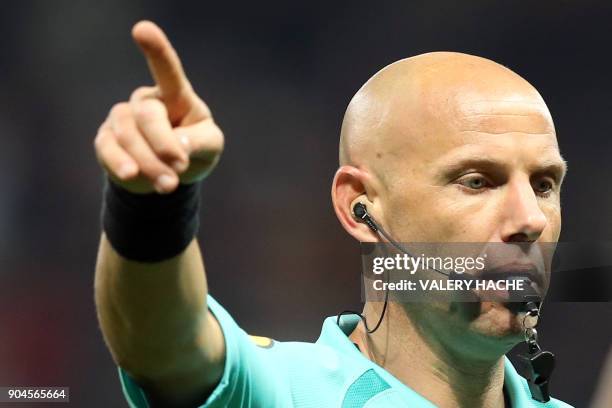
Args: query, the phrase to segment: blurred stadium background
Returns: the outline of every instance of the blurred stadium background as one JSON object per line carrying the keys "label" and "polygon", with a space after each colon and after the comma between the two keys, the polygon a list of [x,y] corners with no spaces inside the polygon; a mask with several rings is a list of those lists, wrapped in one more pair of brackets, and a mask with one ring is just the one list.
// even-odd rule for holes
{"label": "blurred stadium background", "polygon": [[[378,69],[397,59],[433,50],[456,50],[491,58],[519,72],[540,90],[553,113],[562,150],[570,169],[564,192],[564,240],[612,240],[612,170],[612,60],[611,5],[604,1],[472,1],[316,2],[178,2],[112,1],[38,1],[5,3],[0,18],[0,164],[0,385],[54,385],[71,387],[71,405],[82,407],[124,406],[114,366],[98,331],[93,301],[93,274],[99,231],[101,173],[94,158],[92,140],[112,103],[128,98],[132,88],[151,83],[144,62],[130,38],[130,26],[141,17],[155,20],[168,32],[198,93],[209,103],[227,138],[226,151],[214,175],[204,183],[201,237],[211,292],[248,332],[284,340],[315,340],[324,317],[360,305],[358,244],[342,231],[330,207],[330,184],[336,167],[339,127],[346,104],[362,83]],[[549,303],[540,330],[544,345],[558,354],[558,368],[551,385],[555,396],[583,408],[590,400],[612,336],[611,303]]]}

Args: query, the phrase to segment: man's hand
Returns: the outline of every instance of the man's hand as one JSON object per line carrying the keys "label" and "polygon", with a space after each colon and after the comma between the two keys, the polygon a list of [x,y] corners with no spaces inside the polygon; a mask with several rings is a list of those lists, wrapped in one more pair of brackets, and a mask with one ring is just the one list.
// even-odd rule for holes
{"label": "man's hand", "polygon": [[179,57],[162,30],[152,22],[142,20],[133,27],[132,36],[143,52],[156,85],[152,87],[140,87],[133,92],[129,101],[115,104],[95,137],[95,149],[98,160],[115,183],[131,192],[144,193],[155,191],[162,193],[172,192],[180,182],[186,184],[202,179],[213,169],[219,158],[224,146],[223,134],[215,123],[207,106],[195,93],[183,70]]}

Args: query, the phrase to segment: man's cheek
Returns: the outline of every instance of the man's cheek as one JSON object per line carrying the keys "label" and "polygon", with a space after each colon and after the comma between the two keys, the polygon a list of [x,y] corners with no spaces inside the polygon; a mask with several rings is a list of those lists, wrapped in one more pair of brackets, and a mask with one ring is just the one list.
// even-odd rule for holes
{"label": "man's cheek", "polygon": [[487,242],[489,238],[491,226],[495,224],[493,217],[481,208],[474,209],[466,208],[455,208],[451,211],[446,211],[443,213],[438,213],[436,217],[432,217],[429,228],[435,227],[438,232],[438,235],[441,241],[466,242]]}
{"label": "man's cheek", "polygon": [[559,207],[555,208],[549,208],[544,210],[547,220],[547,225],[545,230],[542,236],[542,241],[549,242],[557,242],[559,238],[562,224],[561,211]]}

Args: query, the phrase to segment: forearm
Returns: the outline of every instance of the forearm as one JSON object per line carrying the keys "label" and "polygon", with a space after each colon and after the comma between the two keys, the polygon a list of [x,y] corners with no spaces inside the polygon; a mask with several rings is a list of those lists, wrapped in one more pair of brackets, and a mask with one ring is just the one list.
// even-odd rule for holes
{"label": "forearm", "polygon": [[207,288],[202,259],[195,238],[181,254],[170,259],[155,263],[142,263],[128,260],[116,253],[103,233],[101,240],[96,268],[95,295],[100,324],[108,345],[116,361],[125,368],[131,371],[147,373],[153,376],[160,370],[169,369],[165,360],[172,361],[195,341],[206,319],[206,296]]}
{"label": "forearm", "polygon": [[116,363],[160,399],[176,402],[197,400],[215,384],[222,374],[225,350],[223,336],[217,322],[207,310],[206,299],[207,286],[202,259],[196,239],[178,256],[155,264],[134,262],[121,257],[112,247],[104,234],[102,234],[97,260],[95,280],[95,297],[99,322],[106,342]]}

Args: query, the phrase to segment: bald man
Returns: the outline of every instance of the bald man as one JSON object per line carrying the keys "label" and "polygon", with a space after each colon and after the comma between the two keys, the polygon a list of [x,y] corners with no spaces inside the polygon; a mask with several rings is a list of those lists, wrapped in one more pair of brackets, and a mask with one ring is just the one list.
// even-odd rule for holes
{"label": "bald man", "polygon": [[[464,314],[444,303],[390,303],[377,331],[369,334],[359,316],[327,317],[317,343],[283,342],[247,335],[207,291],[204,265],[197,241],[198,182],[212,171],[223,149],[223,136],[205,103],[195,94],[182,69],[179,58],[162,31],[151,22],[139,22],[131,33],[145,55],[156,86],[136,89],[129,101],[115,104],[95,139],[96,156],[108,175],[103,213],[103,228],[96,269],[95,295],[99,321],[107,344],[117,365],[125,396],[132,407],[174,406],[187,407],[569,407],[554,398],[545,403],[532,400],[526,381],[519,376],[504,354],[523,339],[522,314],[497,301],[478,302],[478,313]],[[560,189],[565,171],[550,113],[538,92],[521,77],[501,65],[479,57],[455,53],[430,53],[395,62],[374,75],[354,96],[345,114],[340,141],[340,166],[332,184],[332,198],[335,211],[344,229],[360,242],[381,242],[381,237],[353,214],[354,205],[360,202],[397,242],[440,242],[529,243],[558,241],[561,226]],[[383,311],[381,302],[366,302],[363,314],[367,321],[378,321]]]}

